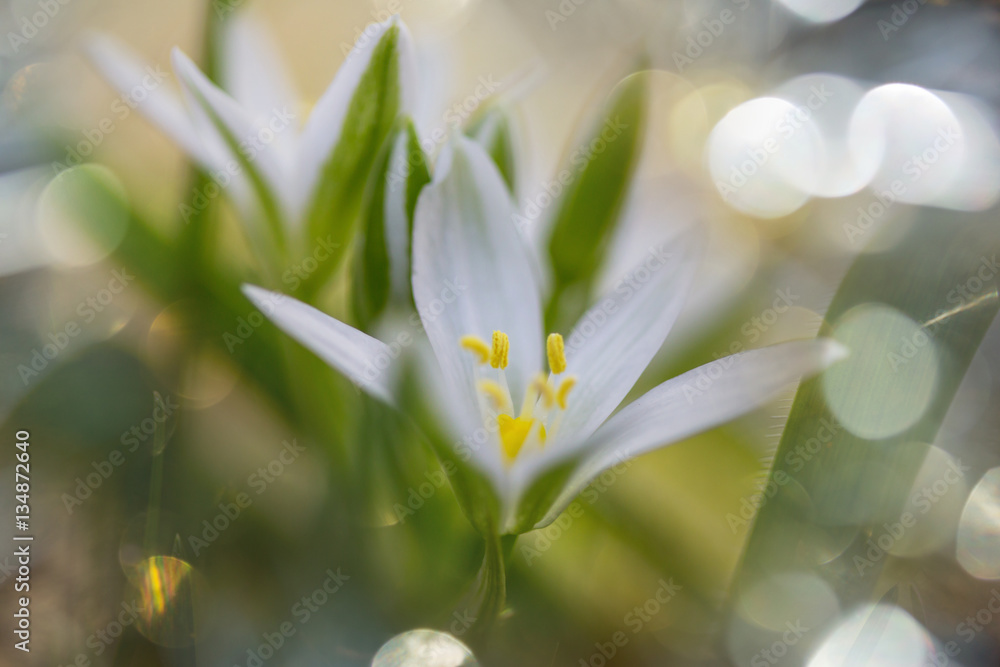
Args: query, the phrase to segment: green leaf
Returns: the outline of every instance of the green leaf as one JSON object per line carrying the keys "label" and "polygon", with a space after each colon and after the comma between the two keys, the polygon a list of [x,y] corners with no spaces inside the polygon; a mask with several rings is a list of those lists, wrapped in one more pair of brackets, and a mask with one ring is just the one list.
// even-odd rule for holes
{"label": "green leaf", "polygon": [[[411,244],[414,214],[418,197],[423,188],[431,179],[425,154],[421,148],[413,123],[408,119],[383,147],[378,158],[362,209],[362,226],[358,241],[358,253],[353,264],[354,280],[352,295],[355,315],[361,329],[367,330],[392,302],[413,308],[412,293],[410,288]],[[396,249],[397,257],[393,256],[392,248]]]}
{"label": "green leaf", "polygon": [[[211,242],[216,220],[216,200],[213,196],[205,206],[195,206],[191,198],[185,203],[189,207],[190,215],[180,214],[183,225],[178,241],[178,249],[179,259],[192,270],[184,276],[192,284],[206,272],[211,261]],[[218,86],[221,44],[224,27],[220,13],[213,6],[214,2],[208,2],[206,6],[203,30],[201,68],[207,78]],[[190,184],[184,192],[195,193],[205,192],[212,180],[210,174],[194,164],[189,164],[187,178]]]}
{"label": "green leaf", "polygon": [[[994,263],[1000,237],[994,214],[970,215],[924,209],[905,238],[887,252],[862,254],[851,267],[832,302],[821,335],[832,335],[848,345],[853,356],[800,386],[776,454],[765,501],[756,518],[733,594],[746,584],[775,573],[796,570],[834,576],[843,606],[873,599],[883,566],[893,556],[884,553],[871,557],[867,530],[876,541],[887,531],[884,525],[899,522],[914,480],[952,402],[975,353],[998,311],[998,271],[988,280],[981,280],[983,264]],[[843,551],[834,560],[820,552],[829,544],[840,544]],[[961,290],[971,285],[978,288],[968,295]],[[909,420],[897,420],[911,410]]]}
{"label": "green leaf", "polygon": [[586,141],[575,147],[559,175],[571,179],[558,205],[548,246],[554,280],[553,295],[546,313],[546,320],[549,330],[561,330],[572,324],[588,302],[594,278],[601,265],[627,196],[633,173],[641,155],[646,111],[647,85],[645,76],[641,73],[628,76],[616,88],[610,101],[595,123]]}
{"label": "green leaf", "polygon": [[305,295],[315,293],[336,269],[350,244],[368,180],[381,148],[392,130],[401,108],[399,53],[399,26],[393,26],[387,30],[373,52],[368,66],[358,84],[344,120],[340,139],[322,170],[307,214],[306,227],[310,239],[331,237],[339,251],[313,274],[304,286]]}
{"label": "green leaf", "polygon": [[531,484],[519,502],[513,524],[509,532],[514,535],[522,534],[533,530],[535,525],[542,519],[552,506],[570,475],[579,463],[578,459],[572,459],[555,467],[545,473]]}
{"label": "green leaf", "polygon": [[441,427],[436,406],[431,404],[426,390],[419,378],[419,365],[409,356],[402,361],[402,374],[400,382],[400,406],[403,412],[411,418],[434,452],[448,477],[461,510],[477,532],[487,540],[495,538],[500,533],[500,504],[492,484],[480,471],[470,464],[471,456],[470,445],[453,441],[449,434]]}
{"label": "green leaf", "polygon": [[277,257],[272,257],[268,248],[269,244],[266,240],[248,232],[248,236],[259,256],[261,262],[268,268],[275,269],[287,262],[289,249],[286,234],[286,223],[283,219],[276,196],[255,164],[240,147],[242,139],[233,135],[225,123],[195,86],[190,86],[190,90],[238,163],[241,170],[246,176],[256,197],[274,248],[277,252]]}
{"label": "green leaf", "polygon": [[513,137],[513,131],[508,113],[500,107],[493,106],[474,118],[465,130],[465,134],[474,140],[487,151],[500,171],[510,191],[514,192],[516,185],[516,168],[515,145]]}

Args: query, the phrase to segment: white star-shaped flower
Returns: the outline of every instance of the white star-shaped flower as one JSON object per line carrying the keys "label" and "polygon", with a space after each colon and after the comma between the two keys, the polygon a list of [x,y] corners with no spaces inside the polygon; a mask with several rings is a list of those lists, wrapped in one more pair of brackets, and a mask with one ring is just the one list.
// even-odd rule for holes
{"label": "white star-shaped flower", "polygon": [[[663,383],[613,414],[660,348],[679,313],[695,273],[699,246],[689,234],[648,255],[630,277],[592,307],[568,336],[543,332],[540,290],[532,260],[512,219],[513,204],[500,174],[486,153],[470,140],[457,136],[439,158],[434,179],[421,194],[415,215],[412,269],[413,295],[437,371],[424,373],[424,394],[438,397],[458,458],[468,459],[497,498],[496,532],[514,535],[549,524],[595,476],[613,465],[712,428],[764,404],[793,381],[819,371],[845,353],[836,342],[824,339],[796,341],[723,358]],[[399,406],[393,373],[381,371],[386,361],[400,355],[386,344],[300,302],[247,285],[246,293],[278,326],[372,395]]]}

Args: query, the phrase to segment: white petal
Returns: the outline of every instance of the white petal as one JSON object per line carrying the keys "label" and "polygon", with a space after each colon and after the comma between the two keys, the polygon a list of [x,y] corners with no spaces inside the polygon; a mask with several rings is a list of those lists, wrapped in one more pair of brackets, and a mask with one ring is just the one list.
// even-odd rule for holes
{"label": "white petal", "polygon": [[[463,137],[457,137],[444,150],[436,168],[435,180],[422,191],[415,215],[413,247],[413,289],[415,301],[429,339],[447,381],[466,412],[478,414],[477,390],[474,384],[474,358],[458,344],[464,335],[477,335],[488,342],[494,330],[504,331],[510,338],[509,365],[505,373],[517,406],[531,377],[541,369],[543,339],[539,295],[528,254],[512,218],[513,206],[500,173],[480,146]],[[486,447],[485,456],[499,457],[499,452]]]}
{"label": "white petal", "polygon": [[106,35],[93,35],[87,39],[85,49],[90,59],[105,78],[128,100],[135,98],[135,91],[142,90],[146,95],[136,106],[137,110],[145,116],[181,147],[184,151],[203,166],[211,169],[217,166],[206,151],[196,128],[179,98],[171,91],[164,80],[169,74],[158,67],[150,66],[140,60],[138,56],[116,40]]}
{"label": "white petal", "polygon": [[250,11],[241,11],[226,20],[223,39],[222,78],[223,86],[246,111],[254,122],[262,126],[279,117],[283,119],[289,114],[296,114],[290,121],[291,126],[274,133],[273,144],[284,175],[289,184],[295,177],[294,170],[297,157],[297,142],[300,126],[299,101],[281,57],[269,33],[260,22],[254,19]]}
{"label": "white petal", "polygon": [[599,428],[584,446],[586,453],[580,466],[570,477],[563,491],[547,515],[536,527],[547,525],[598,475],[611,466],[684,439],[722,424],[759,407],[776,396],[780,391],[803,376],[817,373],[846,355],[845,349],[830,338],[806,341],[794,341],[725,357],[683,374],[656,387],[623,409]]}
{"label": "white petal", "polygon": [[382,23],[369,25],[349,54],[330,85],[315,105],[305,126],[300,140],[298,186],[295,203],[295,211],[301,216],[311,202],[311,198],[322,170],[340,140],[345,119],[357,87],[367,68],[374,51],[386,32],[393,26],[398,26],[399,32],[397,46],[401,91],[401,111],[405,113],[412,108],[415,91],[415,64],[411,37],[405,25],[395,16]]}
{"label": "white petal", "polygon": [[577,377],[577,384],[570,395],[568,406],[556,438],[561,442],[585,440],[610,415],[626,396],[662,345],[685,301],[699,259],[701,244],[695,233],[688,232],[661,248],[650,248],[646,255],[613,289],[585,314],[566,340],[567,369],[564,375]]}
{"label": "white petal", "polygon": [[240,105],[255,119],[267,118],[277,109],[288,108],[294,110],[299,102],[283,61],[270,34],[260,22],[253,18],[251,12],[238,12],[225,22],[224,53],[221,78],[224,87]]}
{"label": "white petal", "polygon": [[[245,110],[235,100],[212,83],[183,52],[176,48],[172,52],[173,68],[194,105],[213,115],[212,124],[219,123],[237,144],[255,141],[260,131]],[[263,179],[265,184],[277,199],[286,220],[289,212],[288,204],[290,193],[285,185],[287,174],[282,174],[282,166],[277,157],[277,152],[272,143],[255,148],[252,155],[245,158]]]}
{"label": "white petal", "polygon": [[366,392],[390,404],[394,403],[388,370],[388,362],[393,358],[389,346],[293,298],[250,285],[243,285],[244,293],[262,313],[274,322],[278,327],[344,375]]}

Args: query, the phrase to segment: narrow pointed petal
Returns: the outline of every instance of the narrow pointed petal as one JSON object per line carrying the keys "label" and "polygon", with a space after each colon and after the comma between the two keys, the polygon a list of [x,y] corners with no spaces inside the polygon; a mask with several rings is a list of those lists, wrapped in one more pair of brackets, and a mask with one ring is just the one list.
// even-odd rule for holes
{"label": "narrow pointed petal", "polygon": [[227,19],[223,36],[222,85],[247,113],[254,123],[260,126],[270,123],[277,127],[286,122],[291,126],[273,133],[274,148],[287,182],[283,189],[291,189],[297,155],[297,142],[301,124],[298,97],[292,85],[290,76],[269,32],[249,11],[240,11]]}
{"label": "narrow pointed petal", "polygon": [[505,372],[515,405],[519,404],[530,379],[541,369],[543,336],[538,288],[529,255],[512,217],[513,205],[501,175],[485,151],[469,139],[456,135],[439,160],[434,181],[425,188],[417,204],[413,245],[413,288],[416,305],[437,357],[450,380],[474,401],[474,357],[458,345],[463,336],[474,335],[488,341],[495,330],[509,334],[509,365]]}
{"label": "narrow pointed petal", "polygon": [[[221,78],[223,86],[254,120],[266,119],[277,109],[296,109],[299,101],[291,82],[291,78],[268,30],[247,11],[240,11],[226,20],[223,38],[224,53]],[[297,118],[294,126],[299,125]]]}
{"label": "narrow pointed petal", "polygon": [[[299,182],[296,200],[296,210],[303,215],[312,202],[324,169],[331,159],[344,133],[344,127],[360,84],[380,43],[390,30],[395,30],[397,41],[393,56],[398,64],[399,112],[408,114],[413,108],[416,68],[411,37],[406,27],[396,16],[382,23],[370,25],[356,43],[330,85],[315,105],[303,130],[300,143],[298,178]],[[372,150],[377,151],[380,146],[374,146]]]}
{"label": "narrow pointed petal", "polygon": [[585,314],[566,340],[567,369],[564,375],[577,377],[558,435],[559,441],[581,441],[587,438],[620,404],[663,344],[683,305],[696,270],[701,248],[700,239],[691,231],[662,247],[650,249],[646,256],[618,283],[614,289]]}
{"label": "narrow pointed petal", "polygon": [[[246,170],[258,173],[269,193],[279,208],[278,213],[287,217],[290,194],[285,186],[287,174],[283,175],[281,162],[276,158],[277,152],[272,144],[262,145],[256,140],[260,131],[246,111],[231,97],[212,83],[190,59],[186,54],[176,48],[172,52],[173,67],[181,83],[193,104],[207,114],[217,134],[223,137],[230,153],[240,152]],[[245,152],[241,145],[250,145],[252,152]]]}
{"label": "narrow pointed petal", "polygon": [[394,399],[385,365],[393,358],[389,346],[293,298],[250,285],[244,285],[243,292],[257,308],[282,330],[347,377],[367,393],[390,404],[394,404]]}
{"label": "narrow pointed petal", "polygon": [[[489,340],[495,329],[509,334],[509,365],[504,372],[517,406],[530,378],[540,368],[542,343],[541,310],[537,286],[528,253],[512,219],[513,205],[501,175],[486,153],[470,140],[456,136],[439,158],[434,181],[424,188],[416,208],[412,254],[412,283],[415,303],[455,407],[469,416],[469,422],[482,429],[484,417],[480,413],[473,355],[459,346],[462,336],[473,335]],[[473,453],[478,463],[498,480],[506,477],[494,428],[489,434],[489,441]],[[494,371],[486,367],[487,377]]]}
{"label": "narrow pointed petal", "polygon": [[549,511],[535,526],[547,526],[597,476],[609,467],[708,430],[756,409],[775,397],[790,384],[805,376],[815,374],[846,355],[845,349],[830,338],[806,341],[794,341],[725,357],[683,374],[656,387],[626,407],[600,427],[581,449],[582,461],[569,478],[563,490]]}
{"label": "narrow pointed petal", "polygon": [[121,93],[131,99],[134,91],[141,88],[147,95],[137,106],[137,110],[157,126],[190,156],[204,167],[213,168],[217,166],[205,149],[198,132],[182,102],[169,88],[164,79],[170,75],[158,67],[148,65],[118,41],[106,35],[94,35],[87,40],[85,50],[91,61],[109,83]]}

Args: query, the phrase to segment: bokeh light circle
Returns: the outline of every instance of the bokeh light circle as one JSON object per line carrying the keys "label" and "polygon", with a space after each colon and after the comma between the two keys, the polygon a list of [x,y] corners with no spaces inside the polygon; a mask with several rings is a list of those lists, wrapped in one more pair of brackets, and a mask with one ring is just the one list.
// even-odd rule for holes
{"label": "bokeh light circle", "polygon": [[880,304],[862,304],[843,314],[835,324],[833,338],[849,348],[850,356],[826,371],[821,380],[827,403],[839,422],[852,433],[860,437],[873,440],[887,438],[903,432],[920,420],[933,399],[938,382],[938,361],[933,338],[927,330],[896,309]]}
{"label": "bokeh light circle", "polygon": [[[786,100],[797,108],[807,110],[823,147],[813,155],[819,176],[815,177],[809,170],[803,172],[800,165],[790,164],[795,170],[785,175],[792,183],[806,189],[811,194],[822,197],[843,197],[859,191],[871,181],[880,166],[881,155],[860,148],[848,140],[851,119],[857,105],[864,96],[864,90],[857,82],[842,76],[824,73],[814,73],[797,77],[786,82],[774,91],[774,96]],[[808,179],[799,178],[800,173],[810,174]]]}
{"label": "bokeh light circle", "polygon": [[819,648],[808,663],[808,667],[842,667],[846,665],[868,665],[882,667],[923,667],[928,664],[927,659],[934,646],[927,632],[905,611],[893,605],[877,604],[873,605],[863,605],[850,614],[829,634],[824,638]]}
{"label": "bokeh light circle", "polygon": [[381,647],[373,659],[372,667],[478,667],[478,663],[469,648],[450,634],[427,629],[418,629],[403,633],[392,638]]}
{"label": "bokeh light circle", "polygon": [[862,4],[864,0],[780,0],[781,4],[798,16],[812,23],[827,23],[839,20],[851,14]]}
{"label": "bokeh light circle", "polygon": [[790,619],[796,619],[808,627],[817,627],[839,613],[838,598],[830,586],[816,575],[805,572],[781,572],[750,584],[739,595],[738,608],[742,616],[762,628],[775,631],[783,630]]}
{"label": "bokeh light circle", "polygon": [[968,490],[965,468],[960,461],[939,447],[918,442],[906,445],[913,450],[924,451],[924,462],[918,471],[906,496],[906,501],[900,513],[901,517],[908,515],[915,519],[902,535],[894,538],[892,546],[886,551],[897,557],[917,558],[938,551],[950,543]]}
{"label": "bokeh light circle", "polygon": [[821,175],[819,155],[823,152],[822,139],[811,119],[809,109],[795,106],[786,100],[774,97],[762,97],[745,102],[732,110],[718,122],[710,134],[707,147],[707,163],[712,180],[724,201],[739,211],[762,218],[775,218],[790,214],[805,204]]}
{"label": "bokeh light circle", "polygon": [[871,188],[893,203],[930,204],[948,193],[956,180],[964,173],[968,139],[959,120],[946,102],[933,92],[915,85],[894,83],[876,87],[865,94],[856,106],[850,122],[848,143],[851,151],[865,161],[878,159],[881,164],[871,183]]}
{"label": "bokeh light circle", "polygon": [[956,557],[959,563],[971,576],[985,580],[1000,580],[1000,466],[987,471],[974,488],[967,500],[959,521],[956,540]]}
{"label": "bokeh light circle", "polygon": [[[56,261],[69,266],[80,267],[95,264],[110,255],[124,239],[129,223],[127,210],[125,188],[117,177],[107,168],[97,165],[88,164],[67,169],[58,174],[42,191],[36,207],[36,219],[41,238],[48,252]],[[105,196],[117,199],[120,205],[108,206],[102,200]]]}

